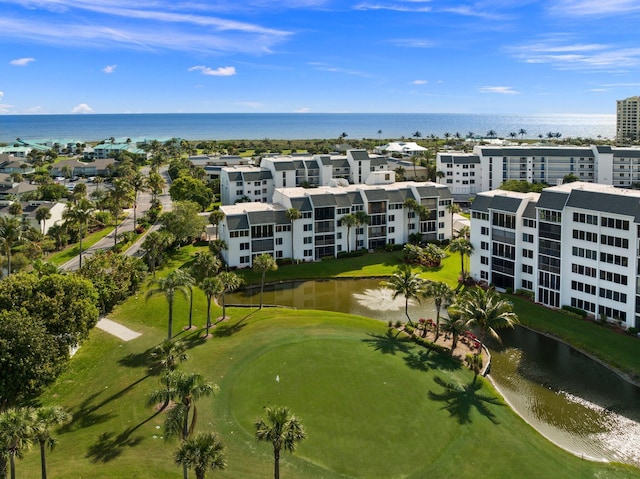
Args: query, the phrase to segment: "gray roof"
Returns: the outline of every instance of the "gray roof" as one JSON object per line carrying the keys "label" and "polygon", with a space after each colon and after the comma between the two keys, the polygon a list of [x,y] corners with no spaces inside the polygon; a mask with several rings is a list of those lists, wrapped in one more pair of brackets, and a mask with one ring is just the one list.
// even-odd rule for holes
{"label": "gray roof", "polygon": [[396,190],[392,190],[388,191],[389,203],[404,203],[408,199],[416,199],[411,189],[407,188],[406,189]]}
{"label": "gray roof", "polygon": [[255,181],[271,179],[273,178],[270,170],[262,170],[257,171],[247,171],[243,172],[244,181]]}
{"label": "gray roof", "polygon": [[328,155],[321,155],[319,158],[320,162],[324,165],[331,165],[331,157]]}
{"label": "gray roof", "polygon": [[384,157],[373,157],[375,158],[370,158],[370,162],[371,166],[384,166],[388,165],[387,159]]}
{"label": "gray roof", "polygon": [[357,161],[362,161],[370,159],[366,150],[351,150],[350,153],[353,159]]}
{"label": "gray roof", "polygon": [[275,170],[278,171],[284,171],[293,170],[294,168],[294,162],[292,161],[276,161],[274,162],[273,162]]}
{"label": "gray roof", "polygon": [[270,224],[277,223],[281,224],[290,222],[286,218],[286,213],[283,211],[265,210],[263,211],[250,211],[246,213],[248,218],[249,224],[253,225],[264,224]]}
{"label": "gray roof", "polygon": [[349,168],[350,166],[348,160],[345,158],[336,158],[331,160],[331,164],[333,168]]}
{"label": "gray roof", "polygon": [[318,169],[319,167],[318,162],[315,160],[307,160],[309,161],[305,161],[307,168],[312,169]]}
{"label": "gray roof", "polygon": [[292,207],[302,212],[311,211],[312,211],[312,208],[311,203],[308,197],[302,197],[298,198],[291,198],[291,201]]}
{"label": "gray roof", "polygon": [[493,196],[484,195],[480,193],[476,196],[471,205],[470,210],[481,212],[487,212]]}
{"label": "gray roof", "polygon": [[246,214],[241,214],[237,215],[227,215],[225,219],[228,227],[229,231],[241,230],[245,230],[249,229],[249,225]]}
{"label": "gray roof", "polygon": [[599,153],[612,153],[612,149],[611,146],[602,145],[598,145],[596,148]]}
{"label": "gray roof", "polygon": [[516,213],[519,208],[521,204],[523,199],[509,196],[495,195],[492,200],[489,206],[489,209],[502,211],[512,213]]}
{"label": "gray roof", "polygon": [[636,222],[640,222],[640,198],[637,196],[631,196],[620,194],[574,189],[570,193],[566,206],[590,210],[595,210],[603,212],[624,215],[634,217]]}
{"label": "gray roof", "polygon": [[354,192],[351,192],[347,193],[348,198],[349,197],[351,206],[352,205],[360,204],[364,204],[364,202],[361,193],[358,191]]}
{"label": "gray roof", "polygon": [[421,198],[436,197],[440,197],[440,199],[444,199],[451,198],[452,194],[448,188],[444,186],[428,185],[424,185],[422,186],[417,186],[416,188]]}
{"label": "gray roof", "polygon": [[336,206],[337,203],[334,194],[315,194],[310,196],[311,202],[315,208],[321,207]]}
{"label": "gray roof", "polygon": [[613,157],[616,158],[640,158],[640,149],[617,149],[613,151]]}
{"label": "gray roof", "polygon": [[333,196],[335,196],[336,204],[337,207],[350,207],[351,205],[349,198],[347,194],[337,194]]}
{"label": "gray roof", "polygon": [[441,155],[440,158],[443,163],[464,164],[476,164],[480,163],[480,157],[476,155]]}
{"label": "gray roof", "polygon": [[368,189],[362,191],[368,200],[369,201],[384,201],[388,200],[388,191],[381,189]]}
{"label": "gray roof", "polygon": [[529,201],[523,213],[523,217],[527,218],[536,219],[537,217],[536,213],[536,209],[537,203],[533,201]]}
{"label": "gray roof", "polygon": [[242,176],[241,172],[237,171],[229,171],[228,170],[227,175],[230,181],[242,181]]}
{"label": "gray roof", "polygon": [[559,211],[563,209],[568,198],[568,193],[565,193],[543,190],[538,201],[537,208],[547,209]]}
{"label": "gray roof", "polygon": [[518,148],[480,147],[483,156],[502,157],[538,157],[542,156],[547,157],[585,157],[594,158],[594,152],[589,148],[564,148],[542,147],[538,148],[534,147],[528,148]]}

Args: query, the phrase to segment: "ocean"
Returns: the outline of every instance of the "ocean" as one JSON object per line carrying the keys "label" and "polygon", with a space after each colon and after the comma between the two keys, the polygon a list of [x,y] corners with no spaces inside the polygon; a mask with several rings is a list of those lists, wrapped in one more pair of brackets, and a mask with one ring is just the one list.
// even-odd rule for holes
{"label": "ocean", "polygon": [[10,142],[18,138],[31,140],[40,139],[74,139],[82,142],[97,141],[108,138],[165,139],[176,137],[190,140],[293,139],[337,139],[345,132],[347,139],[411,139],[417,131],[425,138],[431,135],[443,137],[445,133],[466,135],[472,132],[483,137],[492,129],[500,137],[508,137],[510,133],[523,129],[527,131],[525,138],[537,138],[550,132],[562,134],[562,138],[615,138],[615,115],[605,114],[502,115],[494,114],[444,114],[346,113],[342,114],[290,113],[230,114],[97,114],[75,115],[0,115],[0,142]]}

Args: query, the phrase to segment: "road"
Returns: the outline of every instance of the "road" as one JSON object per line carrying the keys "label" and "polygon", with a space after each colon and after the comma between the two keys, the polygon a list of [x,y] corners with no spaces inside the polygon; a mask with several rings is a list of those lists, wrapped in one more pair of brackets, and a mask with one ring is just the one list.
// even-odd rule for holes
{"label": "road", "polygon": [[[97,251],[113,248],[114,244],[115,229],[113,232],[106,236],[89,248],[83,251],[83,262]],[[169,177],[167,167],[160,168],[160,173],[165,180],[166,184],[164,191],[158,198],[162,205],[163,211],[170,211],[172,207],[172,203],[168,191],[171,181]],[[147,192],[140,192],[138,196],[137,207],[137,218],[139,218],[151,207],[151,194]],[[130,256],[142,256],[140,248],[147,233],[159,229],[160,225],[156,223],[130,247],[124,253]],[[133,208],[125,210],[126,216],[124,220],[118,225],[118,234],[128,231],[133,231]],[[79,269],[79,255],[60,266],[62,270],[73,271]],[[141,172],[146,175],[148,174],[148,167],[144,167]]]}

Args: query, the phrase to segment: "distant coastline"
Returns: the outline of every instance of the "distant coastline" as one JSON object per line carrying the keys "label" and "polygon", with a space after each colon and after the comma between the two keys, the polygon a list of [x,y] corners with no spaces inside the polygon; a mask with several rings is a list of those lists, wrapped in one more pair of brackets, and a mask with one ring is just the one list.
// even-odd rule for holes
{"label": "distant coastline", "polygon": [[534,139],[549,132],[561,133],[563,138],[613,138],[615,134],[615,114],[566,114],[532,115],[409,113],[202,113],[155,114],[142,113],[138,114],[38,115],[0,115],[0,142],[10,142],[16,139],[76,139],[80,141],[92,142],[114,137],[158,139],[176,137],[192,140],[256,140],[265,138],[283,140],[314,139],[338,139],[342,133],[347,133],[346,142],[349,138],[358,139],[412,138],[417,131],[425,139],[432,135],[442,137],[447,133],[464,137],[471,132],[482,137],[491,129],[501,137],[508,137],[511,132],[517,133],[522,129],[528,131],[524,138]]}

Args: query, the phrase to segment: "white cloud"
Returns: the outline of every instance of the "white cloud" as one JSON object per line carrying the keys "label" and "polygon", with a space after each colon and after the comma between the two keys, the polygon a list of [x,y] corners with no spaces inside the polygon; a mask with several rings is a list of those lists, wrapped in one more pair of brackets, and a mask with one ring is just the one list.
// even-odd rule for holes
{"label": "white cloud", "polygon": [[294,113],[308,113],[312,110],[311,109],[307,107],[303,107],[294,111]]}
{"label": "white cloud", "polygon": [[30,63],[35,61],[35,58],[29,57],[24,57],[26,58],[21,58],[12,60],[8,63],[11,65],[18,66],[26,66]]}
{"label": "white cloud", "polygon": [[198,65],[199,66],[193,66],[188,69],[189,72],[194,71],[200,71],[203,75],[214,76],[233,76],[237,74],[235,67],[231,66],[221,67],[214,69],[210,67]]}
{"label": "white cloud", "polygon": [[601,16],[624,15],[631,13],[640,11],[640,3],[636,0],[556,0],[550,10],[552,13],[557,14],[573,16]]}
{"label": "white cloud", "polygon": [[0,101],[2,100],[4,96],[4,92],[2,91],[0,91]]}
{"label": "white cloud", "polygon": [[262,108],[263,104],[259,102],[245,101],[239,101],[241,102],[236,102],[236,104],[254,109]]}
{"label": "white cloud", "polygon": [[102,70],[105,74],[109,74],[114,73],[117,67],[117,65],[113,64],[115,65],[109,65],[105,66]]}
{"label": "white cloud", "polygon": [[427,80],[423,80],[417,79],[419,80],[414,80],[412,83],[415,85],[423,85],[428,83],[428,81]]}
{"label": "white cloud", "polygon": [[559,70],[571,70],[599,72],[623,72],[632,67],[640,65],[640,47],[629,48],[608,44],[567,43],[567,39],[559,38],[552,38],[548,40],[515,47],[510,50],[514,53],[515,57],[526,63],[537,64],[548,64]]}
{"label": "white cloud", "polygon": [[401,12],[420,13],[431,12],[432,8],[428,6],[421,6],[421,4],[427,2],[404,2],[406,3],[399,2],[377,3],[368,3],[364,2],[354,6],[354,10],[384,10]]}
{"label": "white cloud", "polygon": [[407,38],[409,39],[399,39],[391,40],[390,43],[400,47],[419,48],[430,48],[435,47],[436,43],[430,40],[420,39],[413,39]]}
{"label": "white cloud", "polygon": [[503,94],[508,95],[519,94],[520,92],[513,90],[513,87],[503,86],[484,86],[479,89],[481,93],[490,93]]}
{"label": "white cloud", "polygon": [[80,103],[72,109],[71,113],[76,114],[84,114],[93,113],[94,111],[88,104],[84,103]]}

